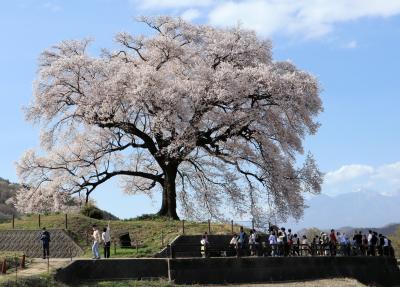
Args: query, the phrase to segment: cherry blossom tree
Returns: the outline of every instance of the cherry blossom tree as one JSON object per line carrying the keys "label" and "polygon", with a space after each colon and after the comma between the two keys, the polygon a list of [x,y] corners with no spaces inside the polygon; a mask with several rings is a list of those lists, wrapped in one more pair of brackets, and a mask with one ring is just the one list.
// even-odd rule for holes
{"label": "cherry blossom tree", "polygon": [[50,189],[43,188],[37,189],[33,189],[26,187],[22,187],[17,190],[15,196],[8,199],[6,203],[9,204],[13,204],[19,213],[24,214],[44,214],[54,212],[75,213],[79,211],[80,203],[78,197],[72,197],[69,193],[55,192]]}
{"label": "cherry blossom tree", "polygon": [[141,21],[152,31],[148,36],[136,36],[126,33],[118,33],[115,38],[120,48],[115,51],[104,50],[100,57],[90,56],[87,50],[90,41],[64,41],[41,54],[33,101],[26,110],[26,118],[41,127],[41,150],[28,150],[18,163],[18,173],[22,182],[38,192],[44,189],[62,193],[84,193],[87,199],[97,187],[115,177],[120,178],[122,187],[126,193],[162,193],[162,204],[158,214],[177,219],[177,200],[182,215],[193,218],[221,218],[229,212],[242,215],[247,214],[260,219],[275,211],[283,219],[289,217],[300,218],[305,207],[303,197],[305,192],[320,192],[322,177],[311,155],[306,155],[302,168],[295,160],[304,153],[302,143],[306,135],[315,133],[319,126],[316,118],[322,110],[319,85],[315,77],[297,68],[290,62],[272,61],[271,42],[258,38],[254,32],[239,27],[224,29],[192,24],[176,18],[166,17],[141,17]]}

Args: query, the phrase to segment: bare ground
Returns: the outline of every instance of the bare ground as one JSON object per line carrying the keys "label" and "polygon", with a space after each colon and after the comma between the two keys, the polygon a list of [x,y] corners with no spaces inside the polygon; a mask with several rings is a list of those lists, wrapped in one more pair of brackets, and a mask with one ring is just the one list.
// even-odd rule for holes
{"label": "bare ground", "polygon": [[56,258],[54,259],[50,259],[48,263],[46,259],[35,258],[27,263],[27,267],[24,269],[18,269],[16,275],[15,269],[9,270],[6,275],[1,276],[0,281],[7,281],[12,279],[16,277],[27,277],[41,274],[45,273],[50,272],[58,268],[60,268],[66,265],[70,262],[70,259],[63,259],[65,258],[60,259]]}
{"label": "bare ground", "polygon": [[338,278],[336,279],[329,279],[310,281],[288,282],[284,283],[262,284],[250,284],[228,285],[210,285],[206,287],[228,287],[226,286],[233,287],[363,287],[367,285],[362,284],[356,280],[352,279],[344,278]]}

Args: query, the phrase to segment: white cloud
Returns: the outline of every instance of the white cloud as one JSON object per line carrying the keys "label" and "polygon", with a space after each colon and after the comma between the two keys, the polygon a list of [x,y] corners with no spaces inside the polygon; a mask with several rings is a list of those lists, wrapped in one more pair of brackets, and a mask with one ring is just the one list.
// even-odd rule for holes
{"label": "white cloud", "polygon": [[374,172],[374,168],[370,166],[366,165],[360,165],[354,164],[352,165],[347,165],[343,166],[337,170],[330,172],[326,173],[325,178],[325,182],[328,184],[333,184],[342,182],[354,179],[362,176],[371,174]]}
{"label": "white cloud", "polygon": [[390,164],[382,165],[377,167],[373,167],[368,165],[364,165],[356,164],[343,166],[336,170],[326,173],[322,190],[323,193],[333,196],[345,193],[351,192],[368,191],[366,192],[376,193],[389,196],[400,193],[400,161]]}
{"label": "white cloud", "polygon": [[189,9],[185,11],[181,14],[181,16],[182,18],[188,21],[192,21],[200,17],[201,15],[200,11],[196,9]]}
{"label": "white cloud", "polygon": [[374,176],[375,181],[376,180],[384,180],[390,182],[390,183],[398,186],[400,191],[400,162],[396,162],[396,163],[386,165],[379,167]]}
{"label": "white cloud", "polygon": [[355,20],[366,17],[388,17],[400,14],[400,1],[396,0],[379,1],[377,0],[337,0],[333,1],[329,0],[311,0],[307,1],[287,0],[278,1],[274,0],[251,0],[249,1],[224,1],[215,6],[209,14],[210,23],[220,26],[233,25],[240,19],[247,28],[255,29],[260,35],[269,36],[279,33],[294,35],[304,36],[309,38],[322,36],[330,32],[334,29],[334,25],[338,23]]}
{"label": "white cloud", "polygon": [[[256,30],[261,35],[267,37],[278,34],[294,37],[316,38],[327,34],[334,30],[336,24],[352,21],[368,17],[378,17],[385,18],[400,14],[400,0],[334,0],[309,0],[305,1],[297,0],[202,0],[148,0],[144,1],[130,0],[133,5],[141,10],[150,11],[161,14],[166,12],[181,15],[198,18],[200,16],[207,18],[210,24],[218,26],[230,26],[235,25],[240,21],[244,27]],[[349,48],[355,48],[357,42],[349,42]]]}

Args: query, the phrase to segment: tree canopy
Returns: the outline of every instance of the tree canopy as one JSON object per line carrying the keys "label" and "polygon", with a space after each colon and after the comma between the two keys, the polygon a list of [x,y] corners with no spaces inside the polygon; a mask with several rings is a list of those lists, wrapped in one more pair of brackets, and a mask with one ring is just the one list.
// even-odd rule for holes
{"label": "tree canopy", "polygon": [[322,110],[319,85],[316,78],[287,61],[272,61],[271,42],[258,38],[255,32],[238,27],[226,29],[188,23],[179,18],[165,17],[143,17],[138,19],[153,31],[146,36],[120,33],[114,37],[120,48],[115,51],[104,50],[101,56],[91,56],[87,50],[90,40],[64,41],[41,54],[33,101],[26,110],[27,119],[41,126],[41,149],[27,151],[19,161],[18,170],[21,181],[39,194],[45,189],[55,193],[84,193],[87,197],[99,186],[114,177],[119,177],[124,191],[131,194],[161,192],[162,204],[159,214],[177,218],[177,199],[181,215],[192,218],[222,218],[229,212],[242,215],[247,213],[260,220],[275,210],[283,220],[289,216],[299,219],[304,208],[303,192],[320,192],[322,177],[311,155],[307,155],[303,166],[299,168],[296,160],[299,154],[304,154],[302,142],[307,134],[314,134],[319,126],[316,117]]}

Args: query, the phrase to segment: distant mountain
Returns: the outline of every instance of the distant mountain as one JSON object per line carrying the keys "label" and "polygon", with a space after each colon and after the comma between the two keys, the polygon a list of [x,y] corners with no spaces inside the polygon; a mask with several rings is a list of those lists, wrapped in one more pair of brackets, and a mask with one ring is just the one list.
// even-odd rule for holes
{"label": "distant mountain", "polygon": [[355,230],[357,231],[361,231],[366,234],[370,230],[376,231],[379,234],[390,235],[394,235],[398,231],[400,227],[400,223],[395,223],[380,227],[343,227],[338,229],[347,234],[352,234]]}
{"label": "distant mountain", "polygon": [[14,207],[5,203],[7,200],[15,195],[15,191],[19,188],[19,185],[17,184],[12,183],[7,180],[0,178],[0,220],[8,219],[12,217],[12,215],[17,215],[18,213]]}
{"label": "distant mountain", "polygon": [[367,230],[372,227],[376,230],[380,230],[385,234],[392,234],[400,225],[394,223],[400,221],[400,195],[387,196],[380,194],[369,192],[362,192],[357,192],[347,193],[333,197],[323,194],[313,197],[305,202],[310,207],[305,210],[303,218],[297,223],[292,221],[285,224],[287,226],[291,226],[293,230],[300,230],[304,228],[316,227],[322,230],[328,230],[332,228],[346,230],[352,230],[355,225],[356,229]]}
{"label": "distant mountain", "polygon": [[[368,234],[368,230],[372,230],[378,233],[378,234],[382,234],[386,236],[391,236],[391,237],[395,235],[397,236],[397,234],[396,234],[400,227],[400,223],[396,224],[390,224],[386,226],[382,227],[348,227],[333,228],[336,230],[334,231],[339,231],[348,235],[353,235],[355,231],[359,232],[360,230],[364,234]],[[312,227],[314,228],[304,228],[296,231],[297,234],[302,235],[307,235],[308,238],[311,238],[318,234],[322,231],[329,233],[331,229],[320,229],[316,228]]]}

